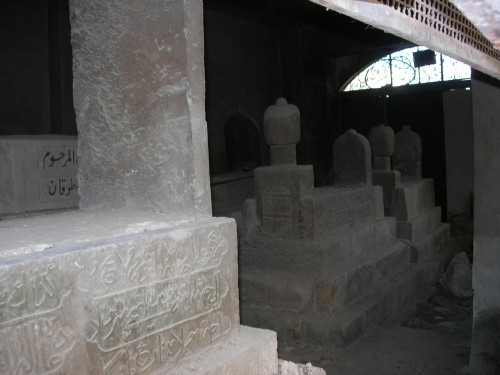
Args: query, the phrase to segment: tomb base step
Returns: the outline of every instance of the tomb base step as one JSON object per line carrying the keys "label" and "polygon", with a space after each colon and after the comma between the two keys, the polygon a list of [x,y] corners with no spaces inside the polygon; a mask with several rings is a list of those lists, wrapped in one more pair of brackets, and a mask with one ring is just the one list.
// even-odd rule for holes
{"label": "tomb base step", "polygon": [[431,179],[415,179],[403,178],[400,188],[395,189],[394,203],[386,214],[388,216],[395,216],[399,220],[409,220],[431,209],[435,206],[434,189],[434,181]]}
{"label": "tomb base step", "polygon": [[30,358],[31,373],[94,374],[128,373],[150,375],[164,372],[226,341],[239,331],[239,319],[236,228],[233,220],[205,217],[174,220],[169,215],[132,211],[80,211],[0,221],[0,289],[7,302],[0,309],[0,344],[10,349],[5,355],[5,373],[19,374],[19,361]]}
{"label": "tomb base step", "polygon": [[436,229],[422,238],[417,241],[413,242],[411,246],[411,262],[420,262],[425,261],[432,258],[435,253],[439,251],[441,246],[442,246],[450,240],[450,225],[446,223],[441,223]]}
{"label": "tomb base step", "polygon": [[180,365],[167,371],[163,374],[190,375],[209,375],[230,374],[253,375],[273,375],[278,374],[277,342],[276,333],[272,331],[244,326],[240,326],[239,333],[225,341],[213,346],[184,362]]}
{"label": "tomb base step", "polygon": [[407,221],[397,221],[397,237],[401,239],[405,239],[411,242],[417,241],[435,230],[441,223],[441,207],[435,207]]}
{"label": "tomb base step", "polygon": [[352,343],[371,325],[377,323],[394,321],[400,313],[406,312],[414,306],[419,295],[427,289],[429,285],[434,285],[442,272],[444,255],[440,254],[431,261],[419,264],[412,264],[402,271],[374,287],[369,291],[348,305],[339,312],[332,314],[315,315],[286,312],[279,312],[275,309],[256,306],[241,307],[241,318],[245,323],[277,330],[279,338],[289,342],[298,341],[302,343],[321,344],[330,345],[334,347],[344,347]]}
{"label": "tomb base step", "polygon": [[396,222],[394,218],[385,218],[378,220],[346,225],[331,231],[328,236],[316,241],[304,239],[283,239],[270,238],[258,233],[253,233],[241,240],[239,248],[239,261],[241,270],[256,270],[274,272],[280,271],[306,275],[311,274],[320,275],[329,273],[338,265],[362,258],[376,247],[382,249],[392,242],[396,240]]}
{"label": "tomb base step", "polygon": [[279,309],[279,310],[318,314],[331,313],[341,310],[344,306],[382,280],[407,267],[410,259],[410,248],[408,242],[397,240],[381,249],[373,249],[363,257],[354,262],[335,264],[327,275],[322,275],[318,272],[297,274],[292,272],[274,271],[266,271],[243,269],[240,273],[240,292],[242,309],[247,305],[257,305]]}

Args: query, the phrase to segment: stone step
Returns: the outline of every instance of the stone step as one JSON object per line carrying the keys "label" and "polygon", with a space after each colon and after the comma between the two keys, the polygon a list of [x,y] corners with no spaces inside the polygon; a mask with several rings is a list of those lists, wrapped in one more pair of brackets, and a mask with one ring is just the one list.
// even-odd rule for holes
{"label": "stone step", "polygon": [[253,328],[244,326],[240,326],[239,333],[234,335],[226,341],[213,346],[199,354],[192,357],[178,366],[164,373],[180,375],[209,375],[230,374],[253,375],[273,375],[278,374],[277,342],[276,333],[268,330]]}
{"label": "stone step", "polygon": [[244,270],[240,272],[240,300],[242,310],[248,305],[255,305],[272,308],[278,311],[288,311],[319,314],[330,314],[340,310],[348,303],[380,281],[391,276],[396,272],[408,266],[410,248],[407,242],[397,240],[382,249],[372,249],[371,253],[356,262],[337,264],[330,269],[330,273],[323,276],[317,273],[299,275],[294,273],[252,271]]}
{"label": "stone step", "polygon": [[397,239],[397,226],[395,218],[389,217],[378,220],[362,221],[357,223],[343,226],[329,232],[329,235],[323,238],[319,243],[327,249],[327,255],[326,259],[327,271],[339,264],[355,260],[361,259],[375,249],[382,249]]}
{"label": "stone step", "polygon": [[401,184],[401,188],[395,190],[394,204],[387,216],[395,216],[399,220],[407,221],[431,209],[435,206],[434,189],[434,181],[431,179],[404,179]]}
{"label": "stone step", "polygon": [[339,264],[345,264],[355,259],[362,258],[368,253],[378,248],[382,249],[392,242],[396,240],[396,223],[395,218],[383,218],[375,221],[371,220],[355,224],[346,225],[330,232],[329,236],[321,239],[322,241],[282,239],[275,239],[253,234],[241,239],[239,249],[239,260],[240,268],[246,271],[284,272],[299,275],[323,275],[328,273]]}
{"label": "stone step", "polygon": [[441,246],[442,246],[450,240],[450,225],[446,223],[440,223],[436,229],[417,241],[413,242],[411,248],[411,262],[421,262],[430,259],[439,251]]}
{"label": "stone step", "polygon": [[362,221],[380,219],[384,217],[383,196],[381,187],[375,186],[362,186],[336,187],[331,186],[316,188],[312,196],[302,200],[301,204],[302,208],[301,219],[304,229],[305,237],[313,239],[319,239],[337,228]]}
{"label": "stone step", "polygon": [[424,290],[429,285],[435,284],[442,270],[442,262],[434,260],[421,264],[412,264],[392,277],[380,283],[338,312],[328,316],[282,312],[278,314],[274,309],[265,309],[254,306],[241,309],[242,321],[248,321],[253,320],[254,325],[270,328],[277,331],[280,338],[289,342],[298,341],[302,343],[325,344],[337,347],[344,347],[350,344],[364,332],[371,324],[394,321],[400,312],[407,311],[415,302],[418,294]]}
{"label": "stone step", "polygon": [[441,207],[435,207],[407,221],[397,221],[397,237],[401,239],[405,239],[411,242],[414,242],[422,238],[435,230],[441,222]]}
{"label": "stone step", "polygon": [[[219,218],[196,218],[172,221],[169,215],[131,211],[112,210],[104,212],[79,211],[0,221],[0,287],[2,304],[0,308],[0,342],[10,350],[5,355],[5,373],[19,374],[19,358],[30,358],[31,373],[86,374],[118,373],[125,368],[132,373],[152,374],[167,370],[215,345],[222,343],[239,329],[238,279],[237,274],[237,242],[234,220]],[[150,353],[146,361],[141,353]]]}

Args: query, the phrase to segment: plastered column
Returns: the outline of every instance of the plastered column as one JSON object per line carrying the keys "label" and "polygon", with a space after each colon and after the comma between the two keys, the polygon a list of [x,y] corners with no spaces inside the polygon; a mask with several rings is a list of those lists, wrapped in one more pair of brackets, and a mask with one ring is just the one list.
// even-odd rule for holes
{"label": "plastered column", "polygon": [[211,209],[209,186],[207,140],[204,101],[203,29],[202,2],[197,0],[152,0],[144,1],[70,0],[73,57],[74,97],[79,137],[79,178],[82,209],[115,207],[191,215],[210,215]]}
{"label": "plastered column", "polygon": [[470,362],[470,369],[473,374],[500,374],[500,236],[500,155],[499,151],[500,143],[500,82],[478,74],[472,79],[473,124],[474,146],[474,252],[473,275],[474,300],[473,317],[473,329]]}

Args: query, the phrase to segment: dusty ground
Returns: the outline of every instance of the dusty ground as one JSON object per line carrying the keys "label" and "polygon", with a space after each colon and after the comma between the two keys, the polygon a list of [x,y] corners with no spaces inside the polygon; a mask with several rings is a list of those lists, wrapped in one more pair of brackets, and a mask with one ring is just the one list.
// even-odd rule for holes
{"label": "dusty ground", "polygon": [[280,358],[302,363],[309,362],[324,369],[328,375],[359,375],[364,374],[377,375],[406,374],[446,375],[465,373],[470,347],[472,301],[459,299],[447,296],[441,291],[419,306],[417,313],[406,319],[390,326],[379,325],[372,328],[347,349],[336,349],[323,347],[302,346],[296,342],[280,348]]}

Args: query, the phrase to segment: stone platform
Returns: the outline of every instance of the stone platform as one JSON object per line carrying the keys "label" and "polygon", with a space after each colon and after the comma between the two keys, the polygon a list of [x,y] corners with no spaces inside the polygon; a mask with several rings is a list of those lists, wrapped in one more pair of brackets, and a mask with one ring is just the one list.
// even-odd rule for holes
{"label": "stone platform", "polygon": [[397,218],[397,228],[398,238],[409,240],[412,244],[412,261],[414,262],[427,260],[432,258],[434,252],[441,246],[450,240],[450,229],[448,224],[441,222],[441,208],[435,206],[434,191],[434,183],[432,179],[425,179],[413,178],[404,176],[401,184],[401,188],[395,190],[395,204],[392,208],[391,214]]}
{"label": "stone platform", "polygon": [[310,209],[310,215],[303,215],[303,222],[312,223],[309,237],[300,239],[272,237],[260,232],[257,227],[242,236],[240,243],[240,278],[242,319],[247,324],[278,330],[279,339],[314,343],[327,342],[345,346],[360,335],[368,325],[394,316],[412,300],[427,283],[436,281],[438,267],[427,264],[410,265],[410,241],[397,239],[397,226],[395,217],[384,217],[382,187],[361,185],[348,187],[332,187],[315,189],[314,195],[302,201],[303,211]]}
{"label": "stone platform", "polygon": [[0,221],[0,340],[2,368],[12,374],[153,374],[165,372],[207,374],[233,373],[254,374],[277,374],[276,334],[268,331],[240,327],[239,318],[236,233],[234,220],[219,218],[184,218],[152,213],[109,210],[105,212],[72,212]]}

